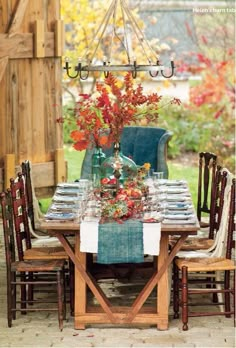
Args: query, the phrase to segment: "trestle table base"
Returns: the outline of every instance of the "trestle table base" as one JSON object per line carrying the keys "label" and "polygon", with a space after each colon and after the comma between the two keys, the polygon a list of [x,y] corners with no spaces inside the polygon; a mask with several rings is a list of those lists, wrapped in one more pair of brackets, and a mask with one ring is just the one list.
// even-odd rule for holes
{"label": "trestle table base", "polygon": [[[168,241],[169,237],[168,233],[162,232],[160,244],[160,255],[156,258],[157,262],[156,269],[150,279],[138,295],[132,306],[128,307],[118,306],[113,306],[108,299],[91,274],[86,269],[86,253],[80,252],[80,236],[79,232],[75,233],[75,248],[74,251],[67,239],[66,234],[63,230],[52,232],[59,240],[67,253],[75,265],[75,296],[74,329],[85,329],[87,324],[133,324],[156,325],[159,330],[168,330],[169,298],[168,268],[189,234],[189,232],[183,232],[172,250],[169,252],[169,246]],[[157,296],[156,307],[148,308],[142,306],[156,285],[157,287]],[[91,307],[87,306],[87,286],[88,286],[101,306]]]}

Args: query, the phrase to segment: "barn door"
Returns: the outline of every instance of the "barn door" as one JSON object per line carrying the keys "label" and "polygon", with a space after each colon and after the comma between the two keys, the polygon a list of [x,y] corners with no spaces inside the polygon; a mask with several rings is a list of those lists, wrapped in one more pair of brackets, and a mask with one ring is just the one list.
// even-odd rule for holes
{"label": "barn door", "polygon": [[63,24],[60,18],[60,0],[0,0],[0,124],[0,188],[9,186],[9,177],[14,175],[22,161],[27,159],[31,161],[34,167],[33,171],[35,186],[42,188],[53,187],[58,181],[66,180],[66,169],[63,152],[63,142],[62,125],[56,122],[57,118],[61,116],[62,110],[62,77],[61,58],[63,46]]}

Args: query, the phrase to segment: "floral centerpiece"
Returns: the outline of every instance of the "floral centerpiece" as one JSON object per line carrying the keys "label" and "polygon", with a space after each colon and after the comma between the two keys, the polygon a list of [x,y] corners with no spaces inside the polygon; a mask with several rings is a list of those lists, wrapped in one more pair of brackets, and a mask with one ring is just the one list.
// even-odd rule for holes
{"label": "floral centerpiece", "polygon": [[[130,125],[138,124],[141,119],[145,116],[148,122],[152,122],[158,120],[158,111],[161,106],[159,105],[162,97],[155,93],[145,95],[141,83],[134,87],[134,81],[129,71],[124,78],[123,83],[110,73],[106,79],[105,77],[104,83],[100,82],[96,82],[96,91],[93,95],[83,94],[81,95],[76,107],[77,129],[71,132],[71,136],[74,141],[74,148],[77,150],[83,150],[93,146],[109,147],[112,143],[116,143],[120,142],[120,138],[124,127]],[[179,99],[173,98],[167,103],[180,103]]]}
{"label": "floral centerpiece", "polygon": [[116,192],[114,198],[113,196],[114,192],[108,192],[103,193],[101,218],[103,222],[107,220],[115,220],[121,222],[129,218],[135,217],[141,214],[143,210],[143,199],[147,194],[147,188],[144,182],[145,175],[147,175],[150,165],[149,163],[145,163],[144,165],[140,167],[137,176],[133,178],[126,181],[123,188],[119,188]]}

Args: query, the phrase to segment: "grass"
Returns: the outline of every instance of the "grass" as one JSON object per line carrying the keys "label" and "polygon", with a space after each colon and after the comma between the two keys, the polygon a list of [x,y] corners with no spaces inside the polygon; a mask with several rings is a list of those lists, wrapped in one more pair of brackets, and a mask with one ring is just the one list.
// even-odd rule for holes
{"label": "grass", "polygon": [[[188,183],[189,187],[192,197],[193,202],[196,209],[197,196],[198,174],[198,167],[189,165],[189,166],[179,163],[173,162],[168,159],[169,177],[171,179],[185,179]],[[65,154],[65,158],[67,162],[68,166],[68,181],[74,181],[80,177],[82,163],[84,156],[84,151],[80,152],[75,150],[70,146],[64,146]],[[40,199],[41,209],[44,214],[46,212],[51,201],[51,199]]]}
{"label": "grass", "polygon": [[85,153],[85,151],[77,151],[71,146],[65,145],[64,148],[65,159],[66,159],[68,167],[68,181],[73,181],[79,178],[80,177],[81,169],[82,164]]}
{"label": "grass", "polygon": [[197,202],[197,198],[198,178],[198,167],[196,166],[188,166],[181,163],[179,163],[168,161],[169,175],[169,179],[183,179],[187,181],[192,197],[193,202],[196,209]]}

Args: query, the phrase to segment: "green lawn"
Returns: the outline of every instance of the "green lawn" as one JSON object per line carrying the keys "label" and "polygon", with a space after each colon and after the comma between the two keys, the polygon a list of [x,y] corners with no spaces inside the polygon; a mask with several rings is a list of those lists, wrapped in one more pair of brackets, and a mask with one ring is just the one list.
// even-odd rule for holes
{"label": "green lawn", "polygon": [[[187,180],[195,207],[196,207],[197,197],[198,174],[198,170],[197,166],[188,166],[181,164],[172,161],[168,160],[169,174],[169,179],[183,179]],[[80,177],[81,167],[84,156],[84,151],[80,152],[75,150],[70,146],[65,146],[65,158],[67,162],[68,166],[68,181],[74,181]],[[44,199],[40,200],[41,204],[41,208],[44,213],[47,209],[50,203],[50,199]]]}
{"label": "green lawn", "polygon": [[192,197],[193,202],[196,209],[197,199],[198,177],[198,167],[196,166],[188,166],[181,164],[173,163],[170,161],[168,161],[169,174],[169,178],[172,179],[185,179],[188,183],[189,187]]}
{"label": "green lawn", "polygon": [[68,168],[68,181],[73,181],[79,178],[80,176],[81,169],[82,163],[84,157],[85,151],[77,151],[71,146],[64,145],[65,154],[65,158],[67,162]]}

